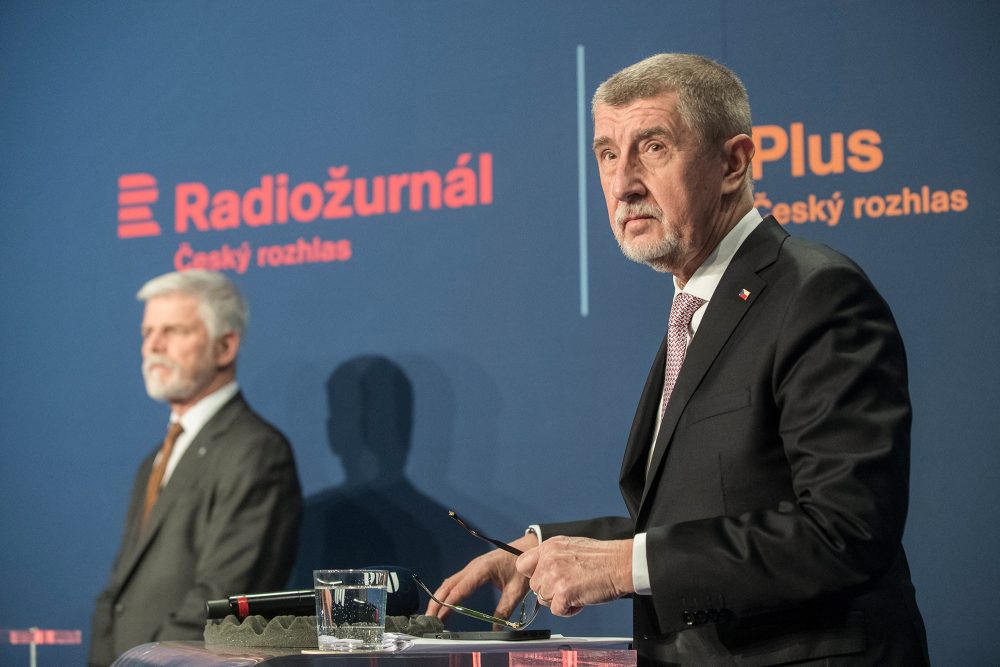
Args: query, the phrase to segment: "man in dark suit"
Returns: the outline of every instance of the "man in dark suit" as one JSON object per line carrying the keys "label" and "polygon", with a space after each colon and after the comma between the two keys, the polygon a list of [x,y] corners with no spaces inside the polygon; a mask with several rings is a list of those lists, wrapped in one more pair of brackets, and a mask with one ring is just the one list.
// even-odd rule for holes
{"label": "man in dark suit", "polygon": [[[672,273],[676,292],[667,333],[643,390],[624,456],[619,484],[630,515],[537,526],[512,544],[526,551],[517,560],[500,551],[481,556],[444,582],[435,596],[452,604],[488,580],[503,590],[497,613],[507,614],[529,586],[554,613],[568,617],[586,606],[628,596],[634,597],[634,640],[641,664],[796,664],[913,665],[928,662],[925,634],[901,543],[907,506],[910,412],[904,349],[889,308],[856,264],[826,247],[790,237],[773,218],[763,220],[754,208],[750,170],[753,147],[749,105],[743,84],[727,68],[697,56],[663,53],[626,68],[600,86],[594,98],[595,151],[613,232],[626,257]],[[433,602],[427,612],[444,616],[448,610]]]}
{"label": "man in dark suit", "polygon": [[99,595],[93,617],[89,664],[108,665],[125,650],[143,643],[162,640],[202,639],[205,621],[204,602],[238,593],[280,590],[286,582],[294,559],[302,506],[301,491],[290,446],[284,436],[250,409],[236,384],[236,361],[247,318],[247,305],[233,284],[219,272],[193,271],[167,274],[149,281],[137,295],[146,304],[142,327],[142,367],[148,395],[171,405],[168,438],[141,463],[132,491],[122,543],[105,590]]}

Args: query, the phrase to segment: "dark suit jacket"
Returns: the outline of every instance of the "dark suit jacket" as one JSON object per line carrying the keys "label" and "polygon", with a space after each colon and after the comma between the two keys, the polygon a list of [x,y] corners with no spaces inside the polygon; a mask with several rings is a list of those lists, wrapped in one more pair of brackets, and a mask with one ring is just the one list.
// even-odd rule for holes
{"label": "dark suit jacket", "polygon": [[609,540],[646,532],[652,595],[634,599],[635,641],[641,660],[652,663],[765,665],[829,659],[831,664],[911,665],[927,663],[926,639],[901,543],[907,507],[910,418],[905,352],[890,310],[858,266],[828,248],[789,236],[773,218],[766,218],[745,241],[721,279],[690,346],[663,419],[648,476],[645,469],[664,377],[665,339],[654,362],[641,397],[623,461],[620,485],[630,516],[542,526],[544,534],[580,534]]}
{"label": "dark suit jacket", "polygon": [[291,449],[283,435],[256,415],[239,394],[226,403],[201,430],[182,457],[151,512],[147,526],[140,534],[139,525],[146,486],[156,449],[143,462],[134,482],[123,539],[107,588],[99,595],[93,617],[89,662],[95,665],[109,665],[119,654],[136,645],[157,640],[202,638],[205,622],[205,601],[240,593],[284,589],[294,559],[302,505],[301,492]]}

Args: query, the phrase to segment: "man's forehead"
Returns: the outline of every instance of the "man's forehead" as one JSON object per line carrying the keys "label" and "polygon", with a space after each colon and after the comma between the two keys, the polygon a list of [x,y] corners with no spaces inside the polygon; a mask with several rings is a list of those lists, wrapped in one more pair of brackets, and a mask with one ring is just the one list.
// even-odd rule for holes
{"label": "man's forehead", "polygon": [[186,317],[193,316],[200,319],[199,306],[199,301],[197,297],[191,294],[183,292],[170,292],[151,297],[145,302],[144,317],[148,317],[152,314],[165,315],[176,317],[182,316]]}
{"label": "man's forehead", "polygon": [[605,104],[596,104],[594,111],[594,129],[595,143],[636,139],[654,132],[666,133],[677,137],[684,126],[676,107],[676,93],[663,93],[653,97],[641,98],[627,104],[614,106]]}

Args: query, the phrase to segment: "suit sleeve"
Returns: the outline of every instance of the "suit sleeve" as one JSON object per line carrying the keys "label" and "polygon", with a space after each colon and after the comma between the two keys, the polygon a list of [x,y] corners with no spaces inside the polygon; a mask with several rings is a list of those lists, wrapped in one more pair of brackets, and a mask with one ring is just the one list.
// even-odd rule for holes
{"label": "suit sleeve", "polygon": [[287,442],[274,431],[244,429],[231,436],[241,442],[234,455],[228,456],[214,488],[211,503],[204,508],[203,543],[195,569],[192,586],[177,609],[172,611],[160,634],[166,637],[177,636],[193,627],[200,629],[205,625],[205,601],[235,594],[279,590],[285,587],[295,552],[301,517],[301,492],[293,458]]}
{"label": "suit sleeve", "polygon": [[633,523],[630,518],[609,516],[599,518],[575,521],[541,524],[540,527],[545,538],[562,535],[603,540],[631,539],[633,535]]}
{"label": "suit sleeve", "polygon": [[780,610],[840,593],[878,577],[898,556],[907,507],[910,420],[905,353],[890,310],[858,268],[844,263],[828,263],[805,274],[777,326],[771,377],[765,380],[771,395],[757,397],[761,410],[773,411],[778,440],[791,478],[789,499],[737,515],[698,519],[651,527],[647,533],[647,556],[650,566],[652,602],[664,633],[684,629],[685,612],[703,601],[712,606],[721,606],[739,617]]}

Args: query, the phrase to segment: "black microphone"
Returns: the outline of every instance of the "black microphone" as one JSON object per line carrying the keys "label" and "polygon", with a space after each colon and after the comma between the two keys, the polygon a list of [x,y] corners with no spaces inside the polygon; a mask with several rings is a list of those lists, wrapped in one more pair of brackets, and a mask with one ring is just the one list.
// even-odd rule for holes
{"label": "black microphone", "polygon": [[[267,618],[284,615],[315,616],[315,591],[311,589],[265,593],[234,595],[224,599],[206,601],[206,619],[221,619],[228,615],[235,615],[240,621],[251,615],[258,615]],[[418,613],[420,606],[420,596],[409,569],[396,566],[376,566],[361,569],[375,569],[388,571],[387,586],[386,616],[408,616]]]}
{"label": "black microphone", "polygon": [[405,567],[390,565],[369,566],[361,569],[388,570],[387,585],[387,591],[386,616],[410,616],[418,613],[421,605],[420,594],[412,578],[412,571]]}
{"label": "black microphone", "polygon": [[267,618],[283,615],[315,615],[315,592],[311,589],[302,590],[252,594],[234,595],[224,599],[206,601],[206,618],[211,619],[223,618],[228,615],[235,615],[240,621],[251,615],[258,615]]}

